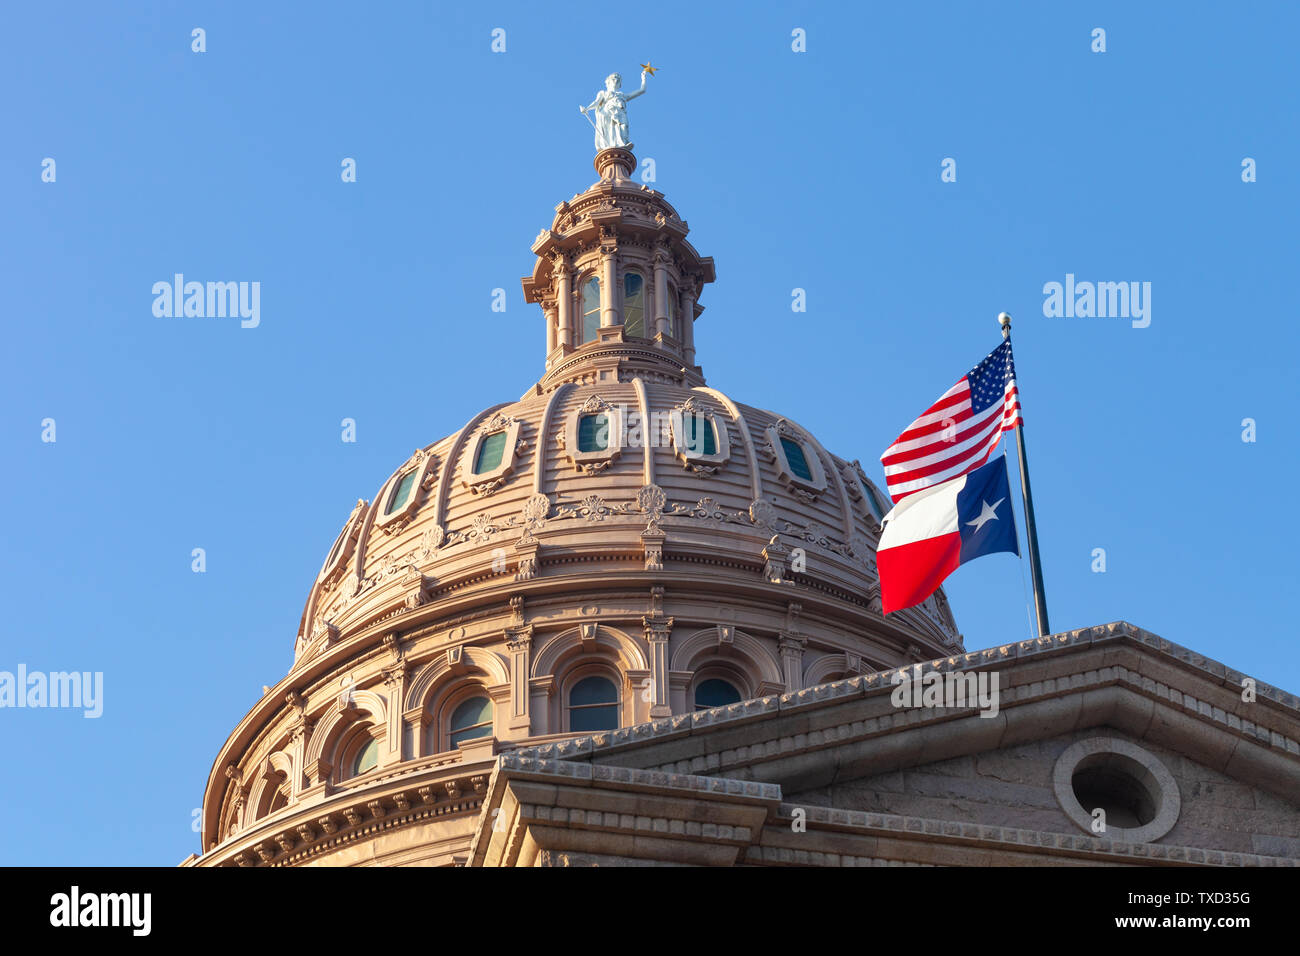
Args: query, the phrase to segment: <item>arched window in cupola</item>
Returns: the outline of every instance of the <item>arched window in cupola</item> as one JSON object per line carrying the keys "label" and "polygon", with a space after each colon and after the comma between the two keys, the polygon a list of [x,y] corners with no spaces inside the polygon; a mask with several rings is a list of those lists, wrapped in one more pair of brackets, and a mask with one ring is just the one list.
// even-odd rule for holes
{"label": "arched window in cupola", "polygon": [[623,305],[623,318],[624,332],[625,336],[646,337],[645,310],[645,287],[644,278],[640,272],[630,271],[624,274]]}
{"label": "arched window in cupola", "polygon": [[581,325],[582,333],[581,340],[582,344],[595,340],[600,326],[601,310],[600,282],[598,278],[592,277],[582,286]]}

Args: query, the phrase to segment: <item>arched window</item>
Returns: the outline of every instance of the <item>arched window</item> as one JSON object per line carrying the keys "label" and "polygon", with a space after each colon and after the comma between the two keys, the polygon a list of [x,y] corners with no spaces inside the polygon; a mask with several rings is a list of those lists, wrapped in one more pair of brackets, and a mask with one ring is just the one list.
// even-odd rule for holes
{"label": "arched window", "polygon": [[584,285],[582,291],[582,328],[581,344],[596,340],[600,322],[601,309],[600,294],[600,284],[598,278],[592,277]]}
{"label": "arched window", "polygon": [[568,700],[568,730],[575,732],[590,732],[615,729],[619,726],[619,709],[618,692],[613,682],[602,676],[591,676],[579,680],[570,690]]}
{"label": "arched window", "polygon": [[353,777],[358,776],[377,766],[379,751],[378,741],[372,738],[361,747],[353,759],[349,776]]}
{"label": "arched window", "polygon": [[742,698],[739,690],[729,682],[718,678],[712,678],[700,682],[696,687],[694,698],[694,706],[697,711],[731,704],[739,702]]}
{"label": "arched window", "polygon": [[476,696],[461,702],[453,711],[448,725],[450,749],[455,750],[460,742],[488,736],[492,733],[492,704],[487,696]]}
{"label": "arched window", "polygon": [[385,515],[391,514],[399,510],[407,503],[416,479],[418,469],[411,469],[397,482],[384,510]]}
{"label": "arched window", "polygon": [[623,322],[625,336],[646,337],[645,312],[644,277],[638,272],[627,272],[624,276],[623,305]]}

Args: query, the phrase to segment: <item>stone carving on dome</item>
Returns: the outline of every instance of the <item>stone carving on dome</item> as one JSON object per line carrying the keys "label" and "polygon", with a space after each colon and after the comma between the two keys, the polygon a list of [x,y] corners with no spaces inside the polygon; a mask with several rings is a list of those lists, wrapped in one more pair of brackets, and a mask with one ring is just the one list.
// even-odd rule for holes
{"label": "stone carving on dome", "polygon": [[497,412],[482,425],[480,427],[483,432],[488,433],[494,432],[508,427],[518,421],[516,418]]}
{"label": "stone carving on dome", "polygon": [[751,522],[762,528],[774,528],[778,520],[776,509],[772,503],[763,499],[755,499],[750,505],[748,512]]}
{"label": "stone carving on dome", "polygon": [[546,494],[539,493],[531,496],[524,504],[521,510],[522,519],[530,531],[535,530],[543,526],[551,508],[550,498]]}
{"label": "stone carving on dome", "polygon": [[421,566],[429,561],[443,544],[445,539],[445,532],[442,526],[438,524],[433,524],[422,533],[415,554],[416,559]]}

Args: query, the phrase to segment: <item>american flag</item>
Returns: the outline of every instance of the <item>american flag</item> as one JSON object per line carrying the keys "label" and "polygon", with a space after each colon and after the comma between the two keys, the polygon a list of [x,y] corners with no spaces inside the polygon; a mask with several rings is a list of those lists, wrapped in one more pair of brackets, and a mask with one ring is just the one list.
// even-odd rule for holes
{"label": "american flag", "polygon": [[882,456],[888,491],[895,503],[913,493],[960,476],[982,465],[989,459],[1003,432],[1014,428],[1022,421],[1010,341],[1004,341],[944,394],[905,430],[886,450]]}

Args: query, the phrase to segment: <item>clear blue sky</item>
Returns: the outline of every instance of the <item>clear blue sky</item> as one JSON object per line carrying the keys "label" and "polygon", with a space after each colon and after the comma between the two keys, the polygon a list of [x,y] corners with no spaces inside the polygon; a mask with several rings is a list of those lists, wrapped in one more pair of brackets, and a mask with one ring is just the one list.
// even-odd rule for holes
{"label": "clear blue sky", "polygon": [[[345,516],[416,448],[451,432],[485,406],[519,397],[542,372],[543,319],[520,295],[531,243],[558,203],[593,182],[591,130],[577,111],[616,69],[633,85],[644,59],[663,69],[629,111],[638,155],[656,159],[657,182],[718,266],[695,337],[709,384],[796,419],[881,481],[878,455],[907,423],[998,342],[996,313],[1011,311],[1052,619],[1056,630],[1126,619],[1293,692],[1300,689],[1295,643],[1296,306],[1297,8],[1292,4],[739,4],[659,3],[618,7],[517,4],[86,4],[13,4],[0,27],[0,261],[7,341],[0,355],[0,486],[7,508],[0,560],[0,669],[103,671],[105,713],[0,709],[0,863],[174,864],[199,846],[190,824],[217,749],[252,704],[287,671],[306,592]],[[960,568],[947,589],[969,648],[1027,637],[1026,569],[1001,554]],[[260,281],[261,320],[155,318],[151,286],[179,271],[191,279]],[[1045,318],[1043,283],[1081,280],[1151,282],[1151,326],[1135,330],[1126,318]],[[358,183],[340,182],[342,158],[357,159]],[[206,29],[207,53],[191,53],[191,28]],[[494,287],[508,290],[506,314],[489,310]],[[808,313],[791,313],[793,288],[807,290]],[[357,443],[340,441],[342,418],[357,420]],[[1242,183],[1242,158],[1256,159],[1258,182]],[[791,52],[792,29],[807,30],[807,53]],[[489,50],[494,27],[506,29],[506,53]],[[207,550],[207,573],[190,571],[195,547]],[[1106,29],[1106,53],[1091,52],[1093,27]],[[1257,442],[1241,441],[1243,418],[1257,420]],[[940,182],[945,157],[957,161],[957,182]],[[44,418],[56,420],[56,443],[40,441]],[[1093,573],[1093,548],[1106,549],[1107,572]],[[43,158],[56,160],[56,182],[41,182]]]}

